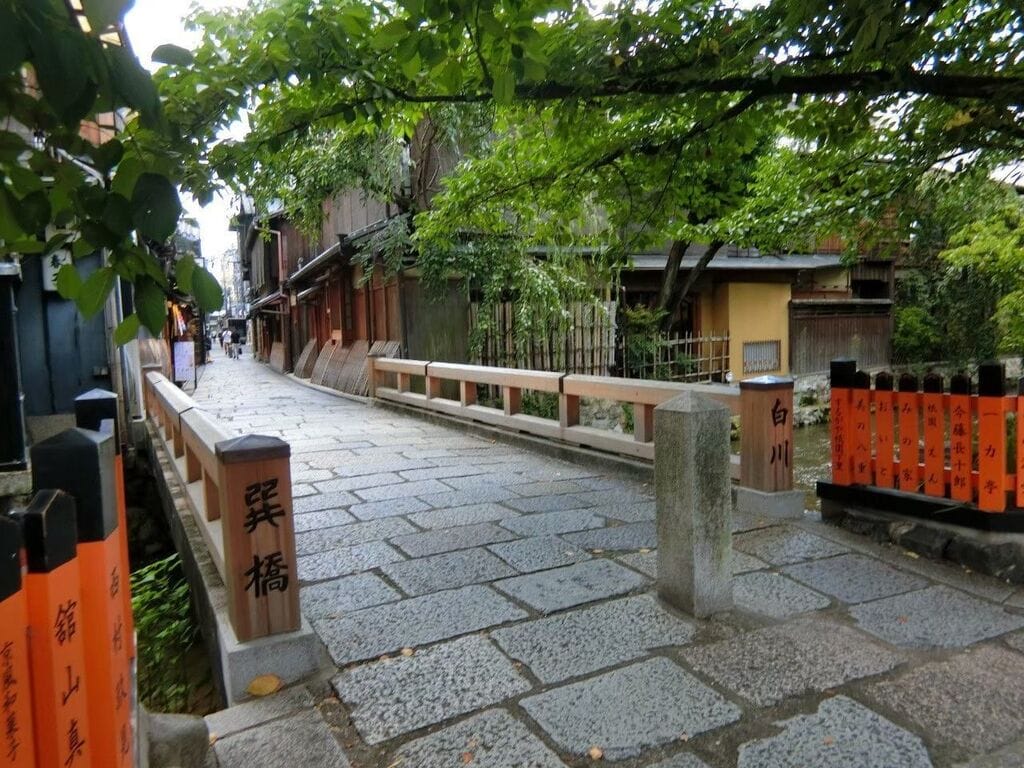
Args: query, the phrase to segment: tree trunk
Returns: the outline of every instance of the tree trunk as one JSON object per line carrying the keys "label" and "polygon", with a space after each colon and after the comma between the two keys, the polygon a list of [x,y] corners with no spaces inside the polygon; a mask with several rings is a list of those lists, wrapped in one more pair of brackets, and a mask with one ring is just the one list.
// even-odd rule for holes
{"label": "tree trunk", "polygon": [[694,286],[697,280],[717,253],[724,245],[724,241],[713,241],[694,267],[688,271],[685,280],[680,283],[678,279],[678,264],[672,282],[668,284],[668,266],[666,267],[665,282],[662,286],[663,293],[668,285],[668,300],[662,307],[659,294],[659,308],[664,309],[665,313],[662,319],[661,329],[665,332],[669,331],[680,306]]}
{"label": "tree trunk", "polygon": [[[669,251],[655,310],[668,312],[680,270],[683,257],[690,243],[674,239]],[[671,324],[671,315],[666,315],[662,320],[662,325]]]}

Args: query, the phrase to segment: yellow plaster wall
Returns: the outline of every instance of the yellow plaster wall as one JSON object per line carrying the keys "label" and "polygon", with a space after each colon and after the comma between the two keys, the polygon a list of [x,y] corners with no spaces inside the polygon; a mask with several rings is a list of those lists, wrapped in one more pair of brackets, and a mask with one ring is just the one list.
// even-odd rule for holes
{"label": "yellow plaster wall", "polygon": [[730,336],[730,366],[735,382],[750,376],[763,374],[743,374],[743,342],[753,341],[781,340],[780,369],[765,374],[784,374],[788,373],[789,352],[789,338],[788,327],[791,287],[790,283],[732,283],[719,287],[724,290],[721,301],[717,289],[714,315],[727,306],[728,320],[727,326]]}

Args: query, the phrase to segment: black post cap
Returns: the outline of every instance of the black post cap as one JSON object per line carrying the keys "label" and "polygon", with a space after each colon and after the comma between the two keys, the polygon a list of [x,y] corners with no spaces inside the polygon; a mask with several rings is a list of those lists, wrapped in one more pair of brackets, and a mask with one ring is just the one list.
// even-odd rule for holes
{"label": "black post cap", "polygon": [[259,461],[290,457],[290,444],[276,437],[251,434],[222,441],[215,444],[215,452],[218,460],[226,464]]}
{"label": "black post cap", "polygon": [[853,376],[851,384],[853,389],[870,389],[870,378],[869,374],[862,370],[857,370]]}
{"label": "black post cap", "polygon": [[847,388],[851,387],[853,377],[856,371],[856,361],[849,358],[838,358],[832,360],[830,364],[830,378],[832,387]]}
{"label": "black post cap", "polygon": [[915,375],[908,373],[904,373],[899,377],[898,384],[898,392],[918,392],[918,379]]}
{"label": "black post cap", "polygon": [[120,434],[117,428],[118,408],[118,397],[116,393],[101,389],[93,389],[78,396],[75,400],[75,422],[77,427],[97,431],[106,431],[101,428],[103,420],[112,420],[114,425],[115,452],[120,454]]}
{"label": "black post cap", "polygon": [[875,389],[878,391],[893,391],[893,376],[891,373],[883,371],[878,373],[875,378]]}
{"label": "black post cap", "polygon": [[10,517],[0,515],[0,603],[18,592],[21,588],[21,569],[20,552],[22,545],[21,529],[17,521]]}
{"label": "black post cap", "polygon": [[32,447],[31,452],[33,483],[34,489],[56,488],[71,494],[76,500],[79,542],[104,541],[117,528],[117,507],[114,471],[114,442],[112,436],[89,430],[75,428],[67,430]]}
{"label": "black post cap", "polygon": [[923,392],[931,394],[941,394],[943,391],[943,377],[939,374],[932,372],[925,374],[923,381]]}
{"label": "black post cap", "polygon": [[953,395],[971,395],[972,391],[972,385],[970,376],[962,372],[952,375],[950,382],[950,393]]}
{"label": "black post cap", "polygon": [[988,361],[979,365],[978,370],[978,392],[979,396],[1001,396],[1005,395],[1005,366],[1001,363],[997,361]]}
{"label": "black post cap", "polygon": [[26,509],[16,515],[20,522],[27,555],[28,570],[33,573],[46,573],[51,572],[75,557],[77,536],[76,505],[72,496],[59,490],[48,489],[37,492]]}

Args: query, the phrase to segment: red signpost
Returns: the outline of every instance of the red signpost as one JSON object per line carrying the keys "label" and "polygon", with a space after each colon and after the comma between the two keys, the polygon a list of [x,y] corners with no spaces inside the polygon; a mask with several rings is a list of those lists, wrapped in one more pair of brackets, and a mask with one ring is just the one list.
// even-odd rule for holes
{"label": "red signpost", "polygon": [[28,612],[22,572],[22,537],[18,523],[12,519],[0,517],[0,764],[8,768],[36,768],[35,749],[33,738],[32,689],[29,671],[28,626]]}

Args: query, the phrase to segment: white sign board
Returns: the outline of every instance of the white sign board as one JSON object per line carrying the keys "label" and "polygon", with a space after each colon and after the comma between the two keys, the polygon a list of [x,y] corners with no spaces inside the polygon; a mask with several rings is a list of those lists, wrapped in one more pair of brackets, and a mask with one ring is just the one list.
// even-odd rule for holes
{"label": "white sign board", "polygon": [[195,343],[192,341],[177,341],[173,343],[174,351],[174,379],[175,383],[193,382],[195,378]]}

